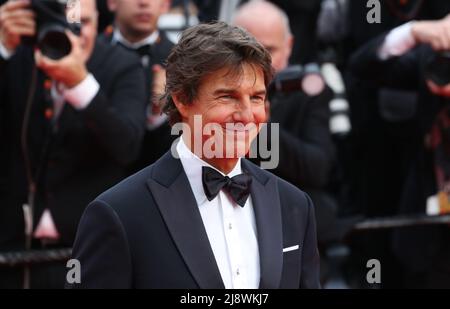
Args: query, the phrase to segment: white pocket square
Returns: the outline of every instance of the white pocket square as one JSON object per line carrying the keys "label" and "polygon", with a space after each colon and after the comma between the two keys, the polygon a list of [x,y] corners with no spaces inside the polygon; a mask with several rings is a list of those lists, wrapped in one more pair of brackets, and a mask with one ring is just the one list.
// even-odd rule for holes
{"label": "white pocket square", "polygon": [[299,249],[299,245],[295,245],[295,246],[288,247],[283,249],[283,253],[284,253],[297,250]]}

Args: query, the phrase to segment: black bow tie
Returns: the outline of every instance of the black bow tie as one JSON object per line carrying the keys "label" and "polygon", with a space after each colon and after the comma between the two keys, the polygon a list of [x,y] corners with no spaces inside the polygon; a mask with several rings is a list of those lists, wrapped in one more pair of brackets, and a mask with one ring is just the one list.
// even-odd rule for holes
{"label": "black bow tie", "polygon": [[150,56],[151,52],[151,45],[149,44],[144,45],[139,47],[140,48],[132,48],[126,45],[121,42],[118,42],[118,46],[119,45],[130,51],[137,53],[140,57],[147,56],[145,55]]}
{"label": "black bow tie", "polygon": [[202,179],[204,191],[207,198],[210,201],[214,199],[220,191],[223,188],[233,199],[236,203],[242,207],[244,206],[250,193],[250,187],[252,180],[251,176],[247,174],[242,174],[232,177],[224,176],[220,173],[214,169],[209,167],[204,166],[202,169]]}

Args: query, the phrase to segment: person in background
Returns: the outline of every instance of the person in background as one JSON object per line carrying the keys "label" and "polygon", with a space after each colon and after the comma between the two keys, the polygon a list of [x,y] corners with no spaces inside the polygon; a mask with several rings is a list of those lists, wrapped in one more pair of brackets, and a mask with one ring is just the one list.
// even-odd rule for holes
{"label": "person in background", "polygon": [[[448,124],[450,88],[447,81],[442,84],[434,79],[431,69],[428,65],[436,55],[450,50],[450,16],[437,20],[415,21],[406,23],[374,39],[355,52],[350,61],[350,67],[353,73],[360,78],[379,85],[408,90],[415,90],[418,94],[414,116],[416,123],[413,142],[409,154],[410,160],[405,161],[407,172],[401,194],[400,206],[398,212],[402,214],[424,214],[437,207],[446,205],[441,202],[447,198],[450,175],[448,167],[450,160],[446,150],[450,142],[448,138]],[[449,227],[444,225],[404,228],[394,231],[392,243],[394,252],[401,263],[405,272],[404,285],[410,287],[435,288],[448,288],[450,280],[450,249]],[[439,203],[438,194],[444,197]],[[400,101],[409,106],[410,101]]]}
{"label": "person in background", "polygon": [[[125,177],[128,166],[138,155],[145,127],[144,110],[145,95],[144,84],[144,74],[138,58],[133,54],[108,44],[97,37],[97,13],[95,0],[80,0],[81,35],[77,36],[69,31],[65,32],[71,43],[71,52],[59,60],[50,59],[40,51],[22,41],[23,36],[36,36],[36,15],[30,8],[30,0],[7,1],[0,8],[0,91],[0,134],[3,144],[0,150],[2,178],[4,190],[0,190],[0,252],[19,251],[26,249],[47,249],[70,248],[74,241],[77,225],[86,204],[101,192],[115,184]],[[17,288],[24,286],[34,288],[63,288],[66,276],[65,263],[47,263],[33,266],[24,273],[22,268],[0,268],[0,287]]]}
{"label": "person in background", "polygon": [[170,6],[170,0],[107,0],[108,7],[115,15],[114,25],[108,28],[104,34],[107,40],[113,45],[119,45],[139,55],[145,71],[145,86],[147,90],[146,109],[146,118],[147,126],[140,154],[137,160],[133,165],[131,172],[136,171],[154,162],[169,149],[174,139],[170,133],[170,126],[167,121],[167,116],[163,115],[157,103],[158,97],[164,92],[165,82],[165,71],[164,64],[173,44],[167,37],[166,33],[157,28],[159,17],[167,12]]}

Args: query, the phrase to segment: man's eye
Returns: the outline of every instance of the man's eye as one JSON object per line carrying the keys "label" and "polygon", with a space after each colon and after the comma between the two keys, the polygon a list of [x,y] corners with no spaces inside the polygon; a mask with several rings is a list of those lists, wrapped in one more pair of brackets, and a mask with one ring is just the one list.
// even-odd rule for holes
{"label": "man's eye", "polygon": [[82,19],[81,22],[81,26],[85,26],[90,24],[91,20],[89,19]]}
{"label": "man's eye", "polygon": [[252,96],[252,100],[256,102],[262,102],[264,101],[264,97],[258,96],[254,96],[253,98]]}
{"label": "man's eye", "polygon": [[234,98],[230,95],[222,95],[224,96],[220,96],[219,99],[222,99],[229,100]]}

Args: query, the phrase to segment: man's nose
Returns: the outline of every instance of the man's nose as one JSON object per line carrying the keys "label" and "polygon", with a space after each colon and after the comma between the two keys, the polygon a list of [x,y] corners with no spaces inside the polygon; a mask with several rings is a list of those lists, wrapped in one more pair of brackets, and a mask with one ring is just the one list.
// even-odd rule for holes
{"label": "man's nose", "polygon": [[254,116],[252,107],[251,102],[249,98],[244,98],[246,99],[242,99],[237,108],[237,109],[234,114],[234,118],[235,122],[240,122],[244,124],[254,122]]}
{"label": "man's nose", "polygon": [[138,3],[139,6],[142,7],[146,7],[150,5],[150,2],[154,1],[152,0],[139,0]]}

